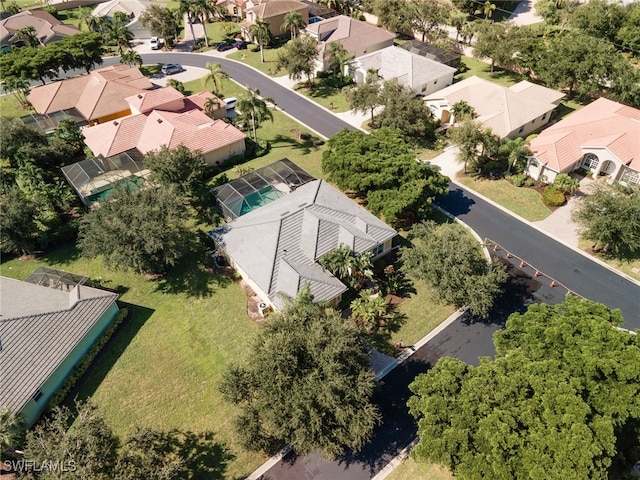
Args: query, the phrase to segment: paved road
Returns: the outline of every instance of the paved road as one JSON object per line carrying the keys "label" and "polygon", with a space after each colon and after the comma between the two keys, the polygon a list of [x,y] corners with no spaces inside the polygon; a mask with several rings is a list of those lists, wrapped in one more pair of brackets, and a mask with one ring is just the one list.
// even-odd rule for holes
{"label": "paved road", "polygon": [[[198,54],[170,53],[141,54],[144,64],[159,63],[175,63],[194,67],[205,68],[206,62],[219,62],[227,74],[236,81],[244,86],[248,86],[253,89],[258,88],[262,96],[273,98],[279,110],[283,110],[301,122],[327,138],[344,129],[354,130],[354,127],[343,121],[331,113],[319,107],[314,103],[284,87],[243,64],[222,58]],[[105,59],[103,66],[107,66],[119,63],[116,58]]]}
{"label": "paved road", "polygon": [[548,237],[539,231],[507,214],[460,186],[451,183],[449,196],[438,199],[436,203],[458,217],[472,228],[483,238],[490,238],[503,246],[511,252],[534,264],[537,268],[566,285],[570,289],[589,299],[603,303],[612,308],[621,308],[625,320],[624,327],[631,329],[640,328],[640,287],[636,284]]}

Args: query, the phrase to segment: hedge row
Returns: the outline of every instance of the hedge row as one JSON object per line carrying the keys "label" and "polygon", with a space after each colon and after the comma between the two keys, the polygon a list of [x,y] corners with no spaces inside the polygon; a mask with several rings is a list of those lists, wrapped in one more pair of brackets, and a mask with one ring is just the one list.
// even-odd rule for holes
{"label": "hedge row", "polygon": [[73,369],[62,385],[50,399],[47,406],[47,410],[51,410],[60,404],[75,385],[79,379],[87,370],[93,361],[123,321],[128,317],[129,313],[128,309],[122,308],[118,313],[112,322],[103,332],[93,345],[80,361]]}

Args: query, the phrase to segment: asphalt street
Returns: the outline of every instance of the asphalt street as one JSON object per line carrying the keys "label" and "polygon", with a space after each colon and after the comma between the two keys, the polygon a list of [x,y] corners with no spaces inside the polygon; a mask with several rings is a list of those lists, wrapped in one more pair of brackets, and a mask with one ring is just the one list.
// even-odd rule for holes
{"label": "asphalt street", "polygon": [[[225,72],[237,82],[244,86],[259,90],[261,96],[273,99],[278,109],[284,111],[299,121],[327,138],[344,129],[354,130],[354,127],[343,121],[328,111],[321,108],[313,102],[278,84],[266,76],[241,63],[217,57],[213,57],[199,54],[163,53],[141,55],[144,64],[163,63],[175,63],[187,66],[205,68],[207,62],[215,62],[220,63]],[[103,67],[119,63],[117,58],[104,59]]]}
{"label": "asphalt street", "polygon": [[546,274],[559,281],[578,294],[591,300],[603,303],[611,308],[621,308],[625,321],[623,327],[630,329],[640,328],[640,288],[634,283],[542,233],[490,204],[459,185],[451,184],[449,195],[436,200],[437,204],[457,217],[468,225],[482,238],[488,238],[503,246],[508,251],[524,259]]}

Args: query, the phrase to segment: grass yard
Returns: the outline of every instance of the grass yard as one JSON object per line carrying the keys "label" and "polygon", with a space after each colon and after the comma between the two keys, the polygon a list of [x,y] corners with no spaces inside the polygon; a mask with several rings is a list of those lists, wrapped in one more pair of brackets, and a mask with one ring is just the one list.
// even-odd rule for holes
{"label": "grass yard", "polygon": [[385,478],[388,480],[414,480],[418,479],[423,480],[453,480],[454,478],[452,474],[445,468],[434,464],[426,464],[418,463],[410,454],[401,464],[392,471],[390,475]]}
{"label": "grass yard", "polygon": [[454,78],[454,82],[458,82],[474,75],[501,85],[508,87],[526,79],[525,77],[510,71],[496,67],[493,73],[490,72],[490,65],[474,58],[466,56],[462,56],[460,69],[462,73],[458,73]]}
{"label": "grass yard", "polygon": [[0,96],[0,117],[7,118],[21,117],[30,113],[36,113],[34,109],[30,107],[26,108],[27,109],[23,108],[17,98],[12,94],[5,94]]}
{"label": "grass yard", "polygon": [[240,33],[240,27],[238,23],[230,22],[213,22],[205,24],[205,29],[211,46],[216,43],[231,40]]}
{"label": "grass yard", "polygon": [[308,89],[306,80],[296,85],[296,91],[304,95],[317,103],[334,112],[338,113],[350,110],[350,107],[346,97],[345,93],[349,86],[341,86],[343,87],[334,86],[335,82],[335,78],[330,77],[326,78],[315,78],[313,81],[314,86],[312,90]]}
{"label": "grass yard", "polygon": [[264,48],[265,63],[261,63],[261,57],[259,49],[254,52],[250,51],[256,46],[250,45],[247,49],[234,52],[228,55],[227,58],[239,61],[255,68],[265,74],[272,76],[280,75],[287,72],[281,72],[276,75],[276,66],[279,48]]}
{"label": "grass yard", "polygon": [[640,281],[640,258],[635,258],[627,260],[620,260],[598,254],[592,254],[591,249],[593,242],[588,240],[580,239],[578,244],[578,248],[583,251],[587,251],[588,252],[617,270],[624,273],[630,277]]}
{"label": "grass yard", "polygon": [[542,202],[540,195],[536,190],[522,187],[516,187],[504,179],[492,180],[481,178],[477,178],[466,176],[458,176],[456,180],[475,191],[476,191],[529,221],[538,221],[547,217],[551,212]]}

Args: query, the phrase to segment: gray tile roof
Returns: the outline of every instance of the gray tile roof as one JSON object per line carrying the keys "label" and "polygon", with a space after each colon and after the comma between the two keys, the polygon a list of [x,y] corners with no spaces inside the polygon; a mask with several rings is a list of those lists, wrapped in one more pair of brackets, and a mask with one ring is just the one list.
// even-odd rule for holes
{"label": "gray tile roof", "polygon": [[41,386],[60,365],[111,305],[116,301],[117,294],[85,286],[78,286],[71,293],[4,277],[0,277],[0,289],[2,293],[0,301],[0,405],[8,407],[17,412],[28,402]]}
{"label": "gray tile roof", "polygon": [[395,236],[397,232],[323,180],[315,180],[300,187],[291,193],[269,203],[214,230],[211,234],[215,241],[233,260],[269,297],[276,306],[282,306],[279,291],[294,298],[301,284],[308,282],[316,301],[331,300],[348,288],[316,262],[320,257],[344,243],[358,253],[369,250]]}

